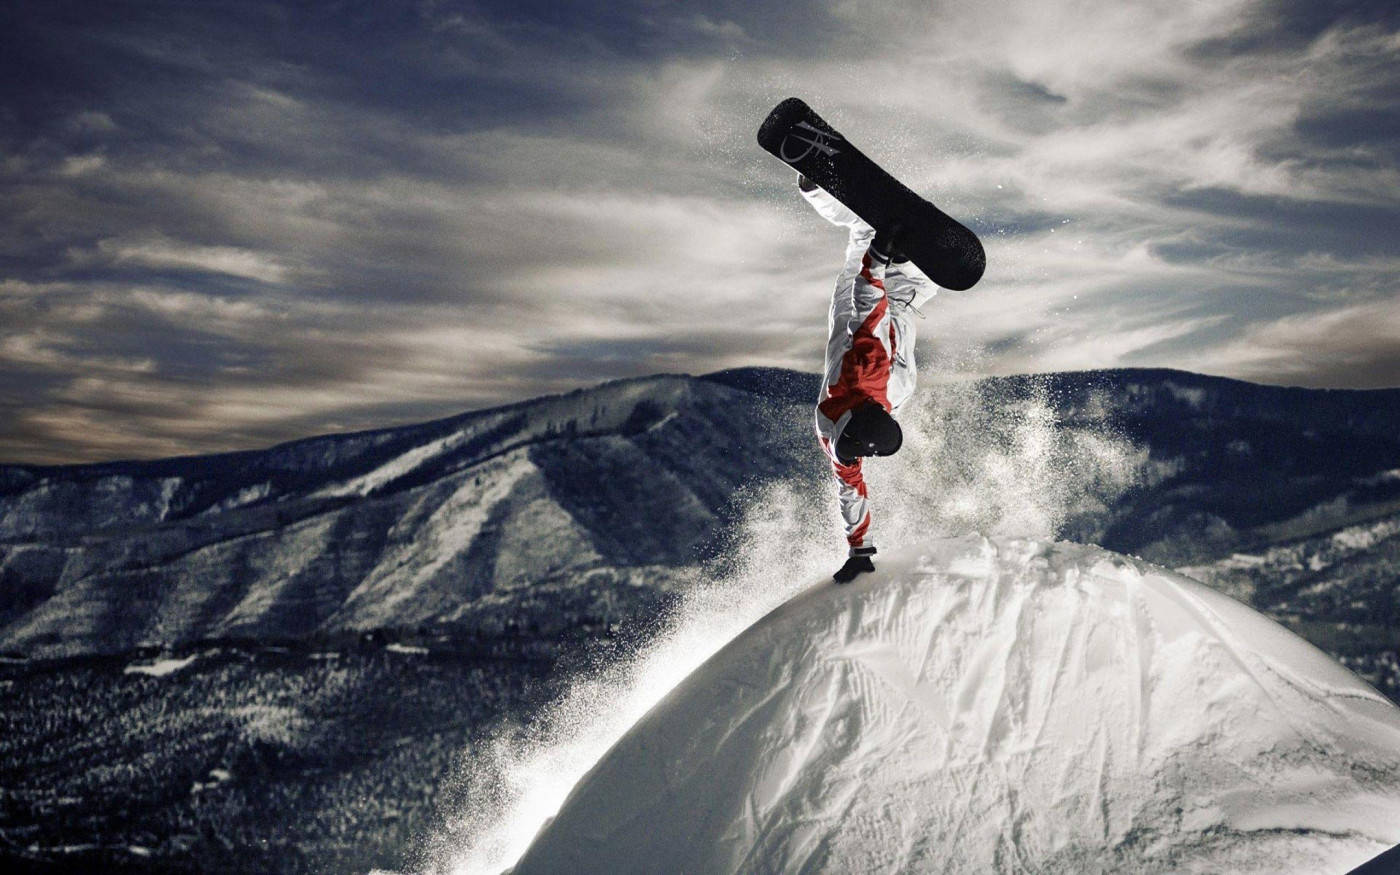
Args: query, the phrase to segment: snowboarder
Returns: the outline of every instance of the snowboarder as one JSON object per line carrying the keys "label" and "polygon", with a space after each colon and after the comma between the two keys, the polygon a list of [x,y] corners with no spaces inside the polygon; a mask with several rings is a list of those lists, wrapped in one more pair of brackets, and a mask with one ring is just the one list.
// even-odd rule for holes
{"label": "snowboarder", "polygon": [[939,290],[897,251],[897,234],[879,234],[839,200],[800,174],[798,189],[819,214],[832,223],[850,229],[845,266],[838,275],[831,304],[823,386],[814,418],[820,445],[832,463],[849,552],[847,561],[833,576],[838,583],[847,583],[863,572],[874,571],[875,544],[871,535],[871,516],[862,466],[863,457],[892,455],[902,446],[902,431],[894,416],[913,394],[916,378],[914,358],[915,327],[912,317]]}

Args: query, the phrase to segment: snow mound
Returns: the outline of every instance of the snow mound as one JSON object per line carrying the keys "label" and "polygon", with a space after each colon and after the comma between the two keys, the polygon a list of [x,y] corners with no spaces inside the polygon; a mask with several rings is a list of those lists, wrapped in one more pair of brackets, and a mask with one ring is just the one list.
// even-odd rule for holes
{"label": "snow mound", "polygon": [[132,664],[124,667],[123,674],[143,674],[153,677],[163,677],[174,673],[187,667],[196,661],[199,655],[191,655],[184,658],[168,658],[145,664]]}
{"label": "snow mound", "polygon": [[941,540],[883,558],[878,571],[849,586],[815,585],[756,623],[707,661],[628,732],[583,779],[516,866],[515,875],[540,872],[842,872],[1345,871],[1400,841],[1400,710],[1304,640],[1255,612],[1180,575],[1091,546],[975,537]]}

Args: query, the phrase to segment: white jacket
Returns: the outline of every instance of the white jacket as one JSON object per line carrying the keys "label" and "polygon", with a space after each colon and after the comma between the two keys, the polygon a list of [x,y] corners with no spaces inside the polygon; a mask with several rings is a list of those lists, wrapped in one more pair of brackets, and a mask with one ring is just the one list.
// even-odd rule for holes
{"label": "white jacket", "polygon": [[896,415],[915,389],[917,373],[913,352],[917,333],[913,318],[921,305],[937,294],[938,287],[909,263],[885,265],[868,252],[875,230],[823,189],[801,192],[821,216],[850,231],[845,264],[836,280],[829,317],[824,379],[814,419],[819,440],[833,465],[847,541],[852,549],[872,546],[867,492],[860,459],[847,466],[837,459],[834,447],[855,408],[872,400]]}

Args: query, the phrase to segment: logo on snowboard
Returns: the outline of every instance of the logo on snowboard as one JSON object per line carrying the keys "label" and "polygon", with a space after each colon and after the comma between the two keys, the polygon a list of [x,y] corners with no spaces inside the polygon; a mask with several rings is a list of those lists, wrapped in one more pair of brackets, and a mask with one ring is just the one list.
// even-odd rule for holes
{"label": "logo on snowboard", "polygon": [[[804,121],[797,123],[785,137],[779,148],[780,156],[787,163],[794,164],[808,157],[812,152],[817,151],[829,157],[839,154],[840,150],[834,147],[833,142],[842,142],[839,134],[823,132]],[[800,154],[790,155],[790,143],[795,140],[806,147],[792,145],[793,149],[802,148]]]}

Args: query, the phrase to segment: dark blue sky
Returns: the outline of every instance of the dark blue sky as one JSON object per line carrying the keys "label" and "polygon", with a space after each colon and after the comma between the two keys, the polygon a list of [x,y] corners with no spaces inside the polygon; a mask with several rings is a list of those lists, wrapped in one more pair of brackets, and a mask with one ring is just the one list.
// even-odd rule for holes
{"label": "dark blue sky", "polygon": [[998,373],[1157,364],[1276,383],[1353,387],[1400,385],[1400,169],[1400,36],[1391,4],[1219,2],[663,3],[152,3],[20,1],[0,10],[0,461],[65,462],[249,448],[307,434],[408,422],[624,376],[759,364],[818,368],[828,292],[844,241],[795,198],[790,175],[753,143],[757,122],[781,97],[801,95],[878,160],[985,236],[988,274],[973,292],[941,294],[921,327],[920,356],[935,373]]}

